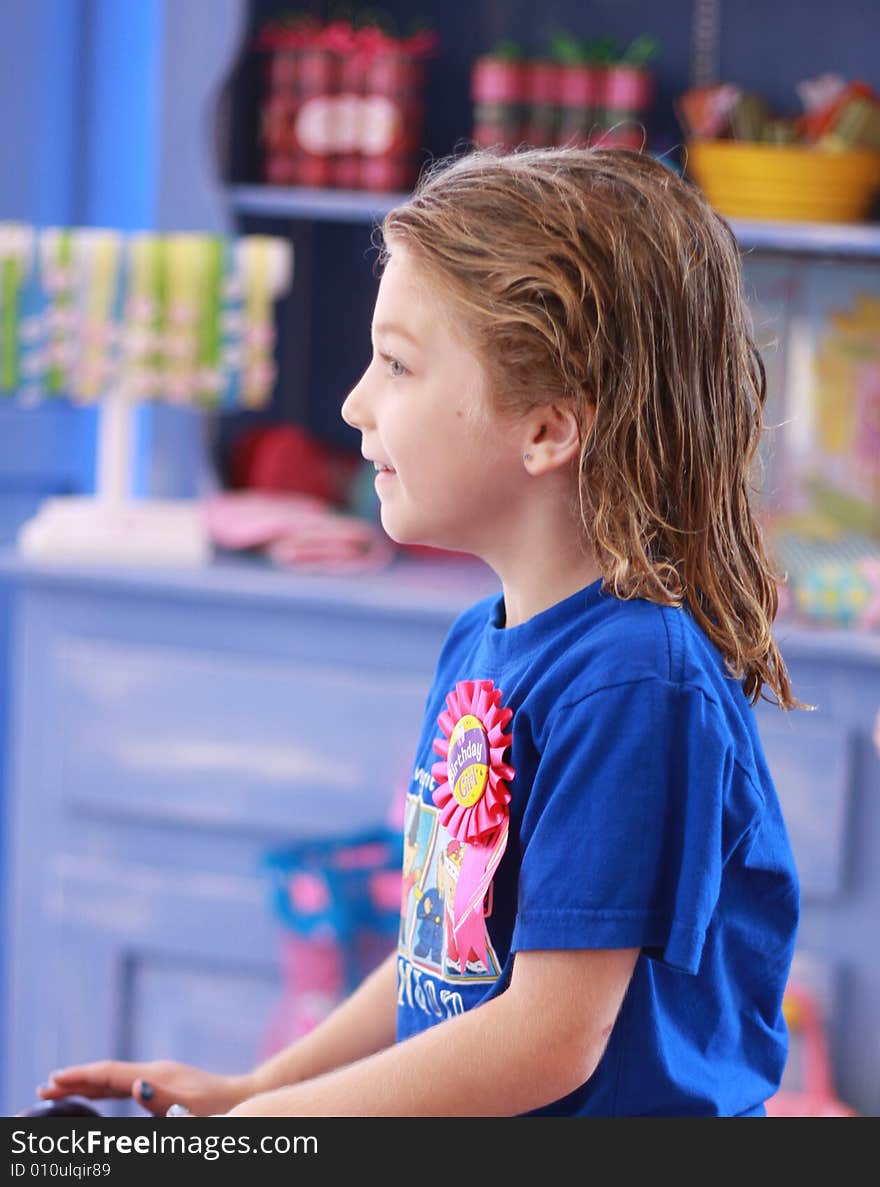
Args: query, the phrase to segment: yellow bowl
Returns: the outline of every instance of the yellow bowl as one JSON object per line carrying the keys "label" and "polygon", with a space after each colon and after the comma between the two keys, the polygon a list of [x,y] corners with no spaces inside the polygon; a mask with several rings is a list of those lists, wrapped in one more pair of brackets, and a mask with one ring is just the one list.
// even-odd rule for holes
{"label": "yellow bowl", "polygon": [[880,152],[868,149],[835,151],[792,145],[778,145],[716,140],[688,142],[686,158],[686,171],[700,186],[715,209],[725,217],[816,222],[857,222],[865,220],[870,213],[880,185]]}

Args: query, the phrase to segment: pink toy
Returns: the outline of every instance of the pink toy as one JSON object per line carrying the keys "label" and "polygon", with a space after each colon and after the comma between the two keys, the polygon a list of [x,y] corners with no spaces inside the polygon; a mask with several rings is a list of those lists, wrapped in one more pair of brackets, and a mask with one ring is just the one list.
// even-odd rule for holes
{"label": "pink toy", "polygon": [[343,952],[334,936],[303,937],[285,934],[281,947],[281,961],[286,992],[281,997],[271,1017],[263,1040],[261,1057],[266,1058],[280,1050],[294,1039],[308,1032],[332,1010],[342,997],[344,985]]}
{"label": "pink toy", "polygon": [[834,1085],[825,1033],[818,1007],[813,997],[803,986],[790,983],[786,990],[783,1007],[790,1034],[792,1045],[799,1044],[801,1057],[802,1083],[790,1087],[784,1079],[780,1090],[766,1102],[767,1117],[850,1117],[858,1115],[852,1108],[838,1097]]}
{"label": "pink toy", "polygon": [[228,550],[262,549],[274,563],[304,571],[360,573],[383,570],[395,557],[394,545],[379,527],[363,519],[337,511],[326,502],[308,495],[296,494],[285,495],[255,491],[232,491],[208,496],[201,504],[203,521],[213,544]]}
{"label": "pink toy", "polygon": [[356,835],[300,842],[265,856],[265,864],[272,883],[274,909],[284,928],[280,937],[280,960],[283,988],[263,1037],[261,1057],[265,1059],[317,1025],[395,946],[399,927],[402,879],[402,835],[399,829],[385,826]]}

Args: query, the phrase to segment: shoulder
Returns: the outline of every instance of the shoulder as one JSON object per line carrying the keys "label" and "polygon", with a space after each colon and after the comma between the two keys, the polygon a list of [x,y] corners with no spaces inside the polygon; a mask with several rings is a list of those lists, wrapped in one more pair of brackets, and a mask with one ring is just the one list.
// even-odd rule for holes
{"label": "shoulder", "polygon": [[662,606],[643,599],[624,600],[608,597],[586,631],[574,636],[545,674],[537,677],[524,703],[523,724],[543,759],[563,755],[565,764],[579,770],[604,771],[608,788],[643,784],[647,789],[673,783],[687,800],[690,788],[728,788],[742,784],[746,815],[751,817],[768,781],[753,713],[739,681],[729,673],[723,657],[687,609]]}
{"label": "shoulder", "polygon": [[532,692],[527,698],[534,730],[539,736],[554,728],[555,721],[575,709],[586,730],[592,726],[618,738],[632,732],[644,740],[649,732],[672,739],[683,729],[694,730],[717,743],[725,744],[751,764],[757,742],[752,711],[739,681],[731,675],[720,652],[687,609],[664,606],[641,599],[623,600],[604,593],[581,624],[574,624],[543,671],[532,670]]}
{"label": "shoulder", "polygon": [[573,630],[560,656],[560,675],[565,677],[566,701],[586,697],[610,687],[647,681],[659,681],[673,688],[693,687],[712,695],[717,693],[718,682],[724,680],[726,669],[721,655],[686,609],[660,605],[643,599],[622,600],[606,593],[598,602],[593,613],[583,624],[584,630]]}

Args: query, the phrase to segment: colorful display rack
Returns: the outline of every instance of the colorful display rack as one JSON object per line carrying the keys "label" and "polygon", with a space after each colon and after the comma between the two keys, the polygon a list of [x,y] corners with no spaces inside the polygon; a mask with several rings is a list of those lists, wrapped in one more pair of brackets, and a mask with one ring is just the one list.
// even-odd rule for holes
{"label": "colorful display rack", "polygon": [[256,235],[233,238],[197,233],[134,233],[92,228],[39,228],[19,223],[0,223],[0,396],[28,407],[56,399],[100,406],[95,495],[49,498],[19,532],[19,549],[32,556],[57,559],[203,564],[212,552],[196,501],[132,497],[133,419],[139,406],[161,402],[222,413],[266,406],[276,378],[274,306],[292,285],[293,248],[287,239]]}

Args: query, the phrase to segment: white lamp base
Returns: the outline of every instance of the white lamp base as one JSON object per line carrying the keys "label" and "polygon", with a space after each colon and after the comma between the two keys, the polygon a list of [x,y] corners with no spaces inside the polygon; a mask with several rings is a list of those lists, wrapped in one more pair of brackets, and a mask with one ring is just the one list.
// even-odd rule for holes
{"label": "white lamp base", "polygon": [[23,524],[18,533],[18,548],[23,554],[36,559],[106,564],[201,566],[209,562],[213,554],[211,542],[203,523],[198,503],[192,500],[154,500],[115,502],[80,496],[66,496],[47,499],[32,519]]}

